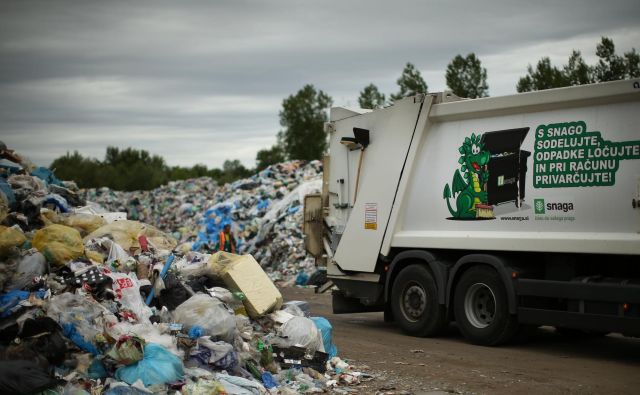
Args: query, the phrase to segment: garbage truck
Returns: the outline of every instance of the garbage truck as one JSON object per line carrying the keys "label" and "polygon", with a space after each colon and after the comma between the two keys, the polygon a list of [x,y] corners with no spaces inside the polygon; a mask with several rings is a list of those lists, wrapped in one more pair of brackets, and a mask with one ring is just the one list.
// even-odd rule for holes
{"label": "garbage truck", "polygon": [[507,342],[523,327],[552,326],[573,333],[640,335],[640,80],[626,80],[488,98],[463,99],[449,92],[422,94],[396,101],[392,106],[374,110],[332,108],[325,128],[329,136],[329,154],[326,158],[322,194],[307,197],[305,204],[305,228],[307,248],[326,261],[327,277],[334,284],[333,307],[335,313],[384,311],[385,319],[393,320],[410,336],[435,336],[454,320],[463,336],[473,344],[496,345]]}

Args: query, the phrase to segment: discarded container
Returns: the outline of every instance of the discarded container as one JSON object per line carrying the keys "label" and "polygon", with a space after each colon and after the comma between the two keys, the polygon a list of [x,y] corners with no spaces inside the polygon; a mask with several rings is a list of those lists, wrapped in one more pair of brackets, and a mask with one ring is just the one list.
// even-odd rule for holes
{"label": "discarded container", "polygon": [[253,257],[250,255],[237,255],[224,252],[218,252],[210,258],[209,264],[212,272],[221,278],[230,289],[242,292],[245,296],[243,302],[248,314],[252,317],[256,317],[261,316],[281,307],[283,301],[281,294]]}

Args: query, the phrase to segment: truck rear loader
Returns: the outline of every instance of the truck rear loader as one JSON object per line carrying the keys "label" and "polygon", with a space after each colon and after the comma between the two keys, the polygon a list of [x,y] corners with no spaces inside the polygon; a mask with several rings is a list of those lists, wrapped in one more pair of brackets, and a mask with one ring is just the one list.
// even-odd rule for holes
{"label": "truck rear loader", "polygon": [[334,313],[383,311],[411,336],[434,336],[454,320],[465,338],[474,344],[495,345],[509,341],[522,325],[551,326],[594,333],[618,332],[630,336],[640,336],[640,79],[613,82],[472,100],[459,98],[449,92],[419,95],[396,101],[392,106],[371,111],[332,108],[326,128],[330,137],[330,156],[325,158],[323,195],[306,197],[305,226],[308,250],[326,261],[328,278],[338,287],[333,293]]}

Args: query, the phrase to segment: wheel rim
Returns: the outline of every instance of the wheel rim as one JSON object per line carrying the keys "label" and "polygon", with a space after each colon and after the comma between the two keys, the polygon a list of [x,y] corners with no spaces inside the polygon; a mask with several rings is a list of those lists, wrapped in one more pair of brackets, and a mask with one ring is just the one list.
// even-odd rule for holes
{"label": "wheel rim", "polygon": [[402,313],[409,322],[417,322],[423,315],[425,311],[427,303],[427,296],[423,287],[419,284],[415,282],[410,282],[405,288],[402,293],[401,306]]}
{"label": "wheel rim", "polygon": [[469,322],[475,327],[480,329],[488,327],[493,322],[496,311],[496,299],[494,294],[490,287],[483,283],[476,283],[469,288],[465,296],[465,300],[464,304],[466,317]]}

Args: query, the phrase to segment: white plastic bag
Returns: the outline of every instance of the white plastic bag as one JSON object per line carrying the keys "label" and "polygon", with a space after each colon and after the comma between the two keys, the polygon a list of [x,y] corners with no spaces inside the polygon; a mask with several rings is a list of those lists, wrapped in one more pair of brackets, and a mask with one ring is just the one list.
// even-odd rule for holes
{"label": "white plastic bag", "polygon": [[312,320],[305,317],[293,317],[283,324],[280,328],[278,332],[282,339],[285,347],[295,346],[304,348],[313,353],[317,351],[325,352],[321,334]]}
{"label": "white plastic bag", "polygon": [[112,287],[116,294],[116,298],[124,307],[132,312],[136,315],[137,323],[148,323],[150,318],[153,314],[151,309],[145,304],[139,291],[140,289],[140,283],[134,273],[126,274],[117,272],[107,273],[113,280],[113,284]]}
{"label": "white plastic bag", "polygon": [[198,326],[204,329],[205,334],[219,338],[232,344],[237,326],[233,315],[225,308],[223,303],[217,299],[205,294],[196,294],[180,305],[174,310],[173,315],[175,321],[183,324],[188,331],[194,326]]}

